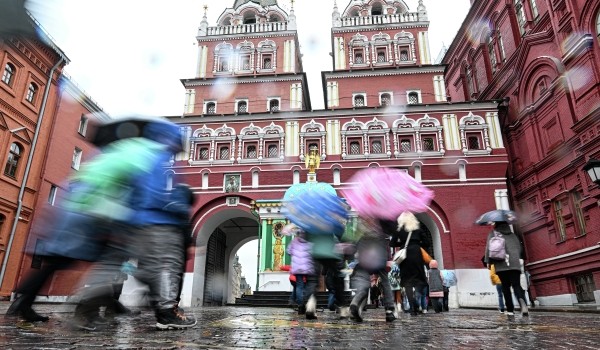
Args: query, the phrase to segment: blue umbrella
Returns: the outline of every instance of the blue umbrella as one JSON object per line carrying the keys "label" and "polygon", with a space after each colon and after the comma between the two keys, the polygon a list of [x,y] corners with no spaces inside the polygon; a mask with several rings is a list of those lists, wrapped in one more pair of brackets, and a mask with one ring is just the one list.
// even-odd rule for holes
{"label": "blue umbrella", "polygon": [[517,219],[515,212],[510,210],[506,210],[496,209],[498,210],[493,210],[485,213],[480,216],[475,222],[476,224],[481,225],[489,225],[495,222],[505,222],[509,224],[515,223]]}
{"label": "blue umbrella", "polygon": [[329,192],[311,190],[299,194],[290,200],[285,202],[283,214],[293,223],[309,234],[324,235],[340,234],[344,233],[346,221],[348,217],[347,206],[342,199]]}

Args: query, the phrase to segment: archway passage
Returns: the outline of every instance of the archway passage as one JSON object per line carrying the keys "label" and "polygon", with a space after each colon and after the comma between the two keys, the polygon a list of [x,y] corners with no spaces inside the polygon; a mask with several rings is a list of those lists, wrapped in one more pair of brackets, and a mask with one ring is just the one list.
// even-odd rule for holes
{"label": "archway passage", "polygon": [[[203,306],[219,306],[231,301],[233,289],[234,279],[232,267],[237,250],[250,239],[258,238],[258,226],[256,221],[248,218],[239,217],[225,221],[214,231],[209,239],[207,246],[206,265],[204,273],[205,277],[204,298]],[[256,271],[247,271],[247,273],[252,273],[256,274]]]}

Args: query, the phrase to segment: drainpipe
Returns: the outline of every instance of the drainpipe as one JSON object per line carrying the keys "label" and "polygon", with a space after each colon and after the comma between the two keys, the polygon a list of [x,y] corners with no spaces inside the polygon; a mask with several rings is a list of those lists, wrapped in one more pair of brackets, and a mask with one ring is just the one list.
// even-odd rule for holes
{"label": "drainpipe", "polygon": [[48,80],[46,85],[42,102],[38,116],[38,120],[33,138],[31,150],[30,150],[23,179],[20,189],[17,202],[17,208],[9,238],[5,255],[3,261],[2,267],[0,271],[0,290],[4,283],[4,279],[12,246],[18,222],[22,208],[22,203],[27,181],[32,163],[39,134],[41,127],[53,76],[54,72],[61,64],[65,62],[65,58],[61,56],[59,60],[52,68],[48,76]]}

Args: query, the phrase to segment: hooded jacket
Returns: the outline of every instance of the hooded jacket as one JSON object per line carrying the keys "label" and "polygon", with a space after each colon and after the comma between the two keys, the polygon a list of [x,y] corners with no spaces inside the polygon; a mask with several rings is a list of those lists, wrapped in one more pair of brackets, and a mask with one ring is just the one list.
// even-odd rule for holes
{"label": "hooded jacket", "polygon": [[[487,239],[484,259],[486,264],[494,264],[496,272],[514,270],[521,271],[520,261],[522,253],[522,246],[518,236],[511,231],[510,226],[506,223],[497,223],[493,230],[489,234]],[[502,235],[505,240],[505,249],[508,259],[502,260],[490,260],[488,251],[490,239],[494,236],[494,230]]]}

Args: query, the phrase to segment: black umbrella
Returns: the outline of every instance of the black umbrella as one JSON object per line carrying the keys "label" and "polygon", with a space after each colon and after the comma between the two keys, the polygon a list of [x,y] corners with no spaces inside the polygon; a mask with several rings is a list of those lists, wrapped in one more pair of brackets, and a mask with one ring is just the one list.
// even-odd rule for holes
{"label": "black umbrella", "polygon": [[479,225],[488,225],[495,222],[505,222],[509,224],[515,223],[517,219],[514,211],[509,210],[505,210],[497,209],[499,210],[494,210],[487,212],[483,214],[477,219],[475,223]]}
{"label": "black umbrella", "polygon": [[170,134],[179,133],[179,128],[173,123],[161,118],[140,116],[132,116],[116,119],[93,127],[91,141],[96,146],[101,147],[105,146],[112,142],[123,139],[138,137],[144,137],[163,142],[157,139],[162,134]]}

